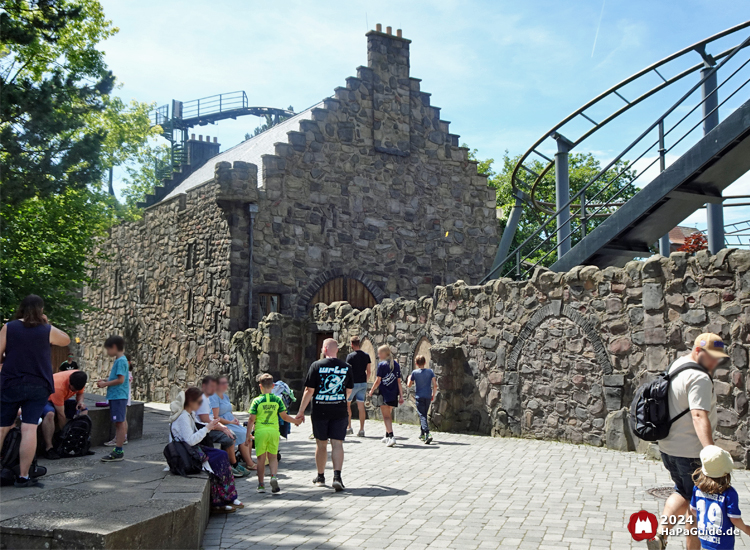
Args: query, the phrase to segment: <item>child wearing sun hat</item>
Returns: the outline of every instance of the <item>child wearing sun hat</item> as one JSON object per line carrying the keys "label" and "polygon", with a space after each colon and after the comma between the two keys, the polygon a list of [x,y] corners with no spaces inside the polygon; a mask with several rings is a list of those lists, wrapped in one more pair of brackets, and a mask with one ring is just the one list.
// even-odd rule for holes
{"label": "child wearing sun hat", "polygon": [[693,473],[694,487],[690,507],[697,520],[698,535],[703,549],[724,550],[735,548],[735,535],[741,530],[750,536],[750,527],[745,524],[741,518],[738,493],[731,485],[731,472],[734,466],[731,455],[725,450],[715,445],[708,445],[699,452],[702,466]]}

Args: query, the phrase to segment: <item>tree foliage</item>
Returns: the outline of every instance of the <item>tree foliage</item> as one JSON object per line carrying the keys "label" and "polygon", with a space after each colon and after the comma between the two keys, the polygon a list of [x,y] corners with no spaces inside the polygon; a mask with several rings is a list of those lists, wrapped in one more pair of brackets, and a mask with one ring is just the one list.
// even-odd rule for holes
{"label": "tree foliage", "polygon": [[[272,127],[292,117],[290,116],[280,116],[276,117],[272,115],[265,115],[265,123],[255,128],[252,135],[249,133],[245,133],[245,141],[264,132]],[[294,112],[294,108],[290,105],[287,110]]]}
{"label": "tree foliage", "polygon": [[101,52],[95,47],[99,41],[112,35],[117,30],[106,20],[98,2],[91,1],[41,0],[3,0],[0,16],[0,43],[4,44],[0,62],[0,161],[2,168],[2,193],[4,202],[16,205],[35,196],[46,197],[70,188],[81,189],[101,178],[100,153],[107,134],[99,127],[87,125],[93,118],[105,111],[107,97],[114,87],[114,77],[107,69]]}
{"label": "tree foliage", "polygon": [[[513,253],[519,246],[523,261],[548,266],[555,262],[557,257],[554,251],[556,246],[556,221],[550,220],[550,214],[539,211],[526,203],[509,252]],[[512,173],[521,156],[511,157],[506,151],[496,172],[494,158],[480,160],[476,158],[476,151],[472,151],[469,157],[478,162],[478,172],[488,176],[488,184],[496,190],[500,227],[504,231],[516,200],[511,183]],[[628,183],[636,173],[626,161],[619,161],[585,192],[588,201],[596,195],[595,203],[623,203],[637,192]],[[569,174],[571,197],[579,191],[602,171],[601,163],[589,153],[571,153],[569,157]],[[549,170],[538,185],[535,197],[539,202],[555,203],[555,189],[554,170]],[[573,237],[572,242],[573,247],[581,239],[582,223],[575,218],[572,222]],[[540,161],[527,161],[526,166],[539,175],[546,165]],[[605,217],[587,219],[585,231],[590,232],[603,221]],[[510,274],[512,261],[507,263],[497,274]],[[578,211],[580,201],[574,201],[571,208],[574,214]],[[616,206],[603,210],[611,213]],[[547,206],[554,212],[555,206]]]}
{"label": "tree foliage", "polygon": [[147,114],[150,106],[135,102],[127,103],[111,95],[116,83],[97,44],[116,32],[97,0],[0,0],[0,158],[0,314],[7,319],[25,294],[36,293],[45,299],[48,315],[57,324],[72,330],[85,306],[77,296],[83,284],[96,285],[91,275],[103,257],[95,254],[95,244],[120,214],[119,205],[102,191],[102,175],[106,169],[123,162],[137,153],[148,135],[152,133]]}
{"label": "tree foliage", "polygon": [[683,244],[676,250],[682,252],[687,252],[693,254],[701,250],[704,250],[708,248],[708,243],[707,238],[702,232],[695,232],[685,238]]}
{"label": "tree foliage", "polygon": [[127,175],[123,180],[125,185],[122,191],[122,195],[125,199],[124,212],[124,218],[129,220],[141,218],[141,209],[136,204],[145,200],[146,195],[153,193],[155,187],[159,181],[158,174],[163,172],[170,164],[170,147],[165,143],[151,139],[130,156],[124,167]]}
{"label": "tree foliage", "polygon": [[104,235],[111,221],[110,198],[100,191],[69,188],[61,193],[28,199],[16,206],[3,203],[1,208],[5,224],[0,235],[0,313],[3,319],[10,318],[21,299],[32,292],[45,298],[47,313],[55,324],[72,330],[85,306],[78,294],[83,284],[96,285],[90,273],[102,256],[94,257],[97,238]]}

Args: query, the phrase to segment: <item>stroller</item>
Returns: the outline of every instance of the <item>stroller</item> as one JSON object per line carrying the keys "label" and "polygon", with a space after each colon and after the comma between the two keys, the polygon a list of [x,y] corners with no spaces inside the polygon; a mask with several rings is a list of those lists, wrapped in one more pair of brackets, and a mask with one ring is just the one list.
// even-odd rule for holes
{"label": "stroller", "polygon": [[[287,410],[293,402],[297,402],[290,387],[284,381],[276,381],[271,392],[281,398]],[[286,439],[291,431],[291,424],[282,420],[279,416],[279,423],[280,435]],[[281,452],[277,453],[277,458],[280,463],[281,460]],[[248,423],[244,421],[243,425],[247,427]],[[255,448],[255,443],[253,439],[252,447]],[[235,452],[239,455],[239,451]]]}

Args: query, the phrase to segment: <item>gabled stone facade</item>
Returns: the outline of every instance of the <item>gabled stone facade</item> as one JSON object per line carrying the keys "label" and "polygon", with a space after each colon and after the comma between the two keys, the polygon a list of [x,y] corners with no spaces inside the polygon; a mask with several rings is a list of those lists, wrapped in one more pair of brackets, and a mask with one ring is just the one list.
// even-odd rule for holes
{"label": "gabled stone facade", "polygon": [[[216,165],[214,178],[204,183],[189,175],[160,202],[146,209],[143,221],[116,226],[102,247],[112,259],[100,269],[101,290],[84,290],[85,298],[98,309],[86,314],[82,337],[82,365],[96,378],[109,368],[101,353],[101,343],[110,333],[123,333],[134,364],[134,397],[164,401],[203,375],[228,369],[228,347],[231,334],[261,321],[260,294],[279,295],[279,313],[295,318],[305,317],[313,306],[312,300],[325,281],[340,277],[361,282],[377,303],[386,297],[417,298],[439,286],[459,280],[476,283],[489,271],[498,241],[494,193],[458,141],[409,70],[409,40],[375,31],[368,33],[368,63],[321,104],[271,130],[285,134],[252,164],[242,161],[244,152],[259,142],[248,141],[207,161]],[[305,359],[314,357],[315,335],[303,330]],[[233,385],[246,385],[246,379],[233,381]],[[250,237],[251,210],[254,228]]]}

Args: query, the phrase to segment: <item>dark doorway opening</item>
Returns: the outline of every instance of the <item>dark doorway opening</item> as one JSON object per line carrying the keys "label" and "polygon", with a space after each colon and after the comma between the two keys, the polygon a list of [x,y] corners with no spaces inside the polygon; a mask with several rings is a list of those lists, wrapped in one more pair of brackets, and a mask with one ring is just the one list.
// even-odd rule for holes
{"label": "dark doorway opening", "polygon": [[314,360],[318,360],[323,358],[322,351],[322,346],[324,341],[328,338],[333,338],[333,332],[320,332],[316,334],[316,346],[314,354]]}

